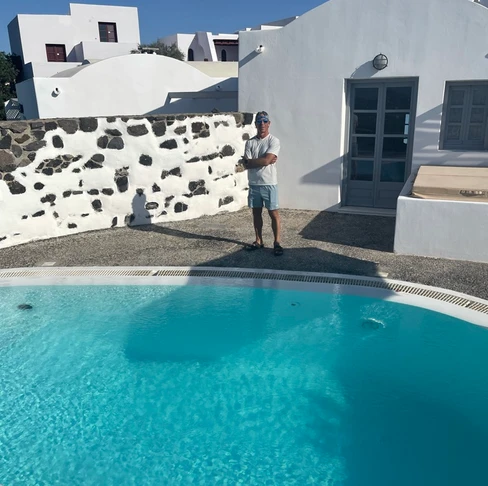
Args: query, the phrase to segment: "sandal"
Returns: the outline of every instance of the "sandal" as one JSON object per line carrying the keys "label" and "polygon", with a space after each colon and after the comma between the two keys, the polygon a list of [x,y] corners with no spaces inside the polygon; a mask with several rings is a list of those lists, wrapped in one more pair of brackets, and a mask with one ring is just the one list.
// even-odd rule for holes
{"label": "sandal", "polygon": [[274,246],[274,254],[275,256],[279,256],[283,255],[283,251],[284,251],[282,247],[279,243],[275,243]]}
{"label": "sandal", "polygon": [[264,248],[264,244],[260,244],[255,241],[251,244],[245,246],[245,249],[248,251],[253,251]]}

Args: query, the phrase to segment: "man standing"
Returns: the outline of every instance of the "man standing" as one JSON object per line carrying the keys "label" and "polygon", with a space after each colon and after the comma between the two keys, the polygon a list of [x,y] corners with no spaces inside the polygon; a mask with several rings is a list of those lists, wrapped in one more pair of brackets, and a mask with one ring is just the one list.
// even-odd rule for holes
{"label": "man standing", "polygon": [[280,242],[280,218],[278,208],[278,196],[276,164],[280,149],[279,139],[269,133],[270,119],[265,110],[256,114],[255,124],[257,131],[256,136],[246,142],[245,154],[237,170],[248,170],[249,189],[248,204],[253,214],[253,221],[256,237],[255,241],[246,247],[247,250],[253,251],[264,247],[262,235],[263,222],[262,213],[263,206],[267,208],[271,220],[274,237],[274,254],[278,256],[284,254]]}

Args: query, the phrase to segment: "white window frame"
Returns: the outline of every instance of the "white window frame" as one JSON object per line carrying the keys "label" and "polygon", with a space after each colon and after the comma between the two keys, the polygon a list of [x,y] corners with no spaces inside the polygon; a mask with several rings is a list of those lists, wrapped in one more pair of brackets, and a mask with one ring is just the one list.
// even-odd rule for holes
{"label": "white window frame", "polygon": [[[447,82],[445,90],[440,139],[440,150],[446,150],[475,151],[484,151],[488,150],[488,80],[486,81],[455,81]],[[486,101],[484,105],[472,105],[474,89],[484,88],[486,91]],[[469,140],[468,136],[469,132],[469,128],[472,124],[481,126],[483,131],[482,140]],[[473,108],[481,108],[485,108],[482,122],[470,122],[471,112]],[[448,140],[449,125],[458,125],[460,128],[460,140]],[[454,91],[463,91],[463,104],[455,105],[451,102]],[[450,122],[450,115],[451,109],[461,109],[461,121]]]}

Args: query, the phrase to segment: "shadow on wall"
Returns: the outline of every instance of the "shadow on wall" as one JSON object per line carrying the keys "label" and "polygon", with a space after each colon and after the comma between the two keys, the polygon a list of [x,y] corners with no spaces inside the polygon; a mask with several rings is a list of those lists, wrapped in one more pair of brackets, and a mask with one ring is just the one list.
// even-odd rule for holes
{"label": "shadow on wall", "polygon": [[372,61],[368,61],[357,67],[350,77],[354,79],[359,78],[359,79],[364,78],[370,78],[379,72],[373,67]]}
{"label": "shadow on wall", "polygon": [[[163,363],[170,362],[183,363],[187,362],[212,363],[230,354],[236,353],[240,349],[264,338],[275,330],[281,332],[297,325],[295,317],[290,312],[290,305],[282,308],[274,303],[275,293],[270,290],[265,308],[259,309],[263,319],[255,320],[256,307],[263,304],[252,299],[243,306],[242,301],[243,292],[238,288],[227,290],[223,295],[216,286],[211,299],[193,299],[192,295],[188,295],[188,287],[181,287],[172,292],[171,299],[164,298],[138,310],[133,324],[129,329],[124,349],[125,355],[130,361]],[[304,271],[316,271],[374,276],[378,273],[376,263],[345,256],[314,248],[297,248],[287,249],[282,257],[275,257],[270,249],[248,252],[241,248],[236,251],[216,260],[211,260],[200,266],[209,267],[227,267],[281,269],[290,268],[290,262]],[[188,238],[189,233],[172,231],[165,233],[180,239]],[[194,235],[190,238],[214,239],[222,239],[204,235]],[[174,313],[175,308],[184,309],[184,312]],[[229,237],[223,241],[234,242]]]}
{"label": "shadow on wall", "polygon": [[395,230],[395,218],[363,215],[342,214],[324,211],[318,214],[299,234],[304,238],[310,240],[320,241],[378,251],[393,253],[394,238]]}
{"label": "shadow on wall", "polygon": [[342,181],[342,169],[343,157],[339,157],[308,173],[301,177],[300,182],[306,184],[318,184],[336,186]]}
{"label": "shadow on wall", "polygon": [[238,112],[238,94],[236,80],[231,78],[222,81],[197,92],[196,96],[191,98],[192,92],[184,93],[189,97],[171,100],[169,92],[163,105],[144,115],[169,114],[194,113],[208,113],[217,111],[222,113],[229,112]]}
{"label": "shadow on wall", "polygon": [[413,166],[426,165],[443,165],[454,166],[458,165],[467,166],[488,166],[488,155],[480,152],[473,152],[462,150],[458,151],[452,150],[439,150],[441,121],[443,105],[441,104],[417,117],[415,123],[415,132],[414,147],[416,151],[412,163]]}
{"label": "shadow on wall", "polygon": [[151,216],[149,212],[146,208],[146,204],[147,198],[145,194],[143,189],[137,189],[134,197],[132,201],[132,213],[128,222],[129,225],[145,225],[150,222]]}

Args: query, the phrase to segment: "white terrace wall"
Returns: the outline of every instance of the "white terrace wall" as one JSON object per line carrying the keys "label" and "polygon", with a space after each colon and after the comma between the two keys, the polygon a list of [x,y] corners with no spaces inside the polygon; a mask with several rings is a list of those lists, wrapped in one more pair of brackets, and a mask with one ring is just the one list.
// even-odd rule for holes
{"label": "white terrace wall", "polygon": [[67,119],[0,123],[0,248],[36,240],[105,228],[166,222],[193,218],[225,211],[236,211],[245,205],[247,194],[247,175],[235,173],[235,164],[243,153],[245,141],[254,133],[252,114],[230,114],[185,115],[148,117],[122,117]]}

